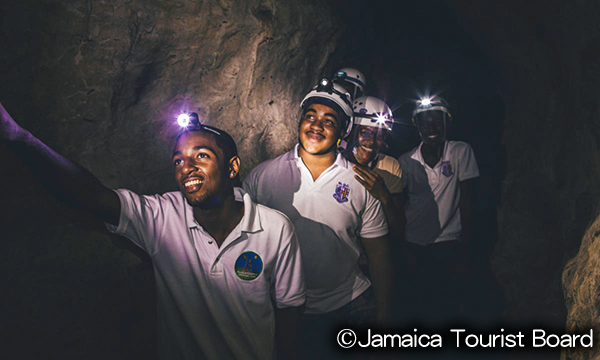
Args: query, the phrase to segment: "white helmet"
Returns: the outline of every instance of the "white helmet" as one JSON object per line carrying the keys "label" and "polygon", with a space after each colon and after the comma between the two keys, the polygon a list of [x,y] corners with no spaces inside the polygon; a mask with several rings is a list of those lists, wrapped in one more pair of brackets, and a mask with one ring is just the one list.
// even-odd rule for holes
{"label": "white helmet", "polygon": [[444,113],[449,116],[451,116],[449,112],[448,107],[446,100],[442,98],[437,96],[431,97],[423,97],[417,101],[417,105],[412,114],[413,122],[415,121],[415,117],[419,114],[423,112],[430,111],[440,111]]}
{"label": "white helmet", "polygon": [[423,122],[428,121],[432,121],[433,114],[427,114],[430,112],[437,112],[436,118],[442,122],[443,127],[441,137],[445,141],[447,134],[452,122],[452,117],[449,111],[447,102],[443,98],[436,96],[431,97],[424,97],[417,101],[417,105],[412,114],[412,120],[424,142],[427,142],[427,136],[423,134],[424,129],[423,126]]}
{"label": "white helmet", "polygon": [[392,130],[394,121],[392,112],[389,106],[383,101],[377,98],[370,96],[363,96],[365,97],[360,97],[354,100],[353,110],[354,122],[355,126],[367,126],[383,128],[389,131]]}
{"label": "white helmet", "polygon": [[364,76],[361,72],[356,69],[352,68],[342,68],[334,74],[332,81],[343,86],[347,90],[351,93],[353,99],[361,96],[365,93],[366,85],[366,80]]}
{"label": "white helmet", "polygon": [[[342,124],[342,138],[348,137],[352,129],[352,122],[351,120],[353,112],[352,107],[351,96],[341,85],[335,84],[324,77],[303,99],[300,106],[303,109],[314,103],[320,103],[332,107],[339,113],[341,109],[343,113],[338,115],[346,121],[346,124]],[[335,109],[336,105],[339,109]]]}

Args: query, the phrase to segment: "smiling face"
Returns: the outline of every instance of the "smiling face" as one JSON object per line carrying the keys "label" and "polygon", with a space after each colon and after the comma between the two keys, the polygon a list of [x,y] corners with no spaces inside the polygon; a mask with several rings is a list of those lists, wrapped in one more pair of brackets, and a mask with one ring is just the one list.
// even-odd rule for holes
{"label": "smiling face", "polygon": [[385,147],[385,143],[388,133],[386,129],[380,127],[362,126],[362,125],[357,128],[357,141],[355,147],[355,157],[358,162],[363,165],[369,164],[375,157]]}
{"label": "smiling face", "polygon": [[312,155],[324,155],[335,151],[337,147],[337,142],[340,137],[340,133],[339,116],[337,112],[331,108],[325,105],[316,103],[310,105],[305,111],[299,125],[299,143],[303,150]]}
{"label": "smiling face", "polygon": [[219,202],[231,187],[229,180],[231,172],[237,174],[237,169],[232,169],[232,163],[237,157],[230,159],[225,159],[222,149],[218,147],[214,135],[200,131],[191,131],[180,136],[175,146],[173,160],[176,181],[180,190],[184,195],[191,206],[201,207]]}
{"label": "smiling face", "polygon": [[442,111],[427,111],[418,115],[418,127],[420,135],[424,143],[428,145],[434,146],[442,144],[445,140],[446,136],[444,114]]}

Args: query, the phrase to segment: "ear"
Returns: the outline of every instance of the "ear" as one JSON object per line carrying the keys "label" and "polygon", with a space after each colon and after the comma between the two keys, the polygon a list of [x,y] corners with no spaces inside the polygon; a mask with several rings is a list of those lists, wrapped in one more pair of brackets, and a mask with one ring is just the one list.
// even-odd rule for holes
{"label": "ear", "polygon": [[234,178],[238,175],[240,168],[240,158],[237,156],[233,156],[229,161],[229,166],[228,168],[229,172],[229,176],[230,178]]}

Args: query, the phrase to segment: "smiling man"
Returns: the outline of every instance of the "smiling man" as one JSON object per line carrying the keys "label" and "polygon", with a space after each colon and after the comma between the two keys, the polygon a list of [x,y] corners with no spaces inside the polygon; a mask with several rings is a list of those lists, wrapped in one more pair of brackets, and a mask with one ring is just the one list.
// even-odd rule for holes
{"label": "smiling man", "polygon": [[353,103],[353,115],[355,130],[355,135],[348,148],[343,154],[346,159],[355,164],[354,169],[357,174],[356,179],[377,199],[381,202],[391,234],[400,235],[403,230],[403,217],[401,204],[402,180],[402,170],[397,160],[383,153],[387,148],[387,141],[393,128],[394,121],[392,111],[384,101],[371,96],[356,98]]}
{"label": "smiling man", "polygon": [[277,332],[279,357],[285,359],[294,358],[297,352],[294,346],[295,333],[305,298],[298,243],[291,222],[280,213],[254,203],[242,189],[232,187],[239,171],[240,162],[234,140],[222,130],[197,124],[180,135],[176,142],[173,154],[175,177],[180,191],[150,196],[140,195],[124,189],[114,191],[102,185],[92,174],[55,152],[14,122],[0,104],[0,141],[6,143],[33,168],[44,171],[44,180],[58,198],[93,214],[106,222],[109,230],[128,238],[147,253],[152,260],[157,290],[159,355],[160,359],[273,359]]}
{"label": "smiling man", "polygon": [[[351,126],[350,118],[352,111],[350,96],[342,87],[323,79],[301,102],[302,114],[298,129],[298,145],[287,153],[258,165],[244,180],[244,187],[257,202],[281,211],[291,219],[297,231],[306,281],[307,295],[303,334],[308,358],[330,358],[335,342],[332,332],[335,327],[344,324],[364,325],[376,319],[382,321],[389,319],[391,311],[391,272],[388,230],[381,204],[354,177],[352,166],[337,150],[338,141],[349,133]],[[364,248],[370,265],[371,282],[358,267],[358,260]]]}
{"label": "smiling man", "polygon": [[471,240],[472,198],[472,180],[480,175],[473,151],[470,145],[461,141],[448,141],[447,137],[452,119],[445,100],[438,97],[421,99],[413,112],[413,121],[422,140],[419,146],[401,156],[399,162],[403,170],[403,180],[406,223],[406,235],[408,262],[413,264],[412,271],[423,278],[414,285],[420,289],[414,298],[414,308],[421,310],[422,315],[438,325],[445,318],[457,317],[462,307],[463,287],[466,281],[468,245]]}

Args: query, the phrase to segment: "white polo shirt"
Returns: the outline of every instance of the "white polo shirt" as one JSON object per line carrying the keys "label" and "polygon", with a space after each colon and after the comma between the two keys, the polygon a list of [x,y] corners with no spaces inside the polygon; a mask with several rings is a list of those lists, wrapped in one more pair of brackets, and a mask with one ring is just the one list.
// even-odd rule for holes
{"label": "white polo shirt", "polygon": [[118,228],[108,224],[108,230],[127,237],[149,254],[152,260],[157,289],[159,355],[160,359],[274,359],[274,317],[273,300],[278,308],[303,305],[305,299],[303,278],[298,244],[292,224],[283,214],[252,202],[249,196],[240,188],[234,188],[236,200],[244,203],[244,216],[219,248],[216,242],[195,220],[192,209],[181,192],[172,192],[161,195],[142,196],[125,189],[116,190],[121,202],[121,213]]}
{"label": "white polo shirt", "polygon": [[446,141],[441,159],[433,168],[426,164],[421,153],[422,143],[417,147],[399,158],[399,162],[403,172],[403,186],[408,196],[408,201],[405,208],[407,222],[406,227],[406,241],[424,246],[433,243],[460,239],[461,223],[459,207],[460,195],[459,182],[480,176],[473,151],[470,145],[464,142],[456,141]]}
{"label": "white polo shirt", "polygon": [[293,150],[278,157],[261,163],[245,178],[243,186],[256,202],[283,212],[294,224],[302,252],[302,260],[306,283],[306,314],[317,314],[330,312],[346,304],[357,297],[371,285],[358,266],[358,260],[362,250],[359,237],[372,238],[386,235],[388,231],[384,214],[380,202],[373,198],[363,186],[354,179],[355,172],[351,168],[351,164],[339,153],[334,164],[326,170],[314,181],[310,172],[298,154],[298,144]]}
{"label": "white polo shirt", "polygon": [[375,167],[374,171],[381,176],[388,190],[391,194],[396,194],[402,192],[402,170],[400,166],[398,161],[394,158],[386,155],[382,153],[379,153],[377,163]]}

